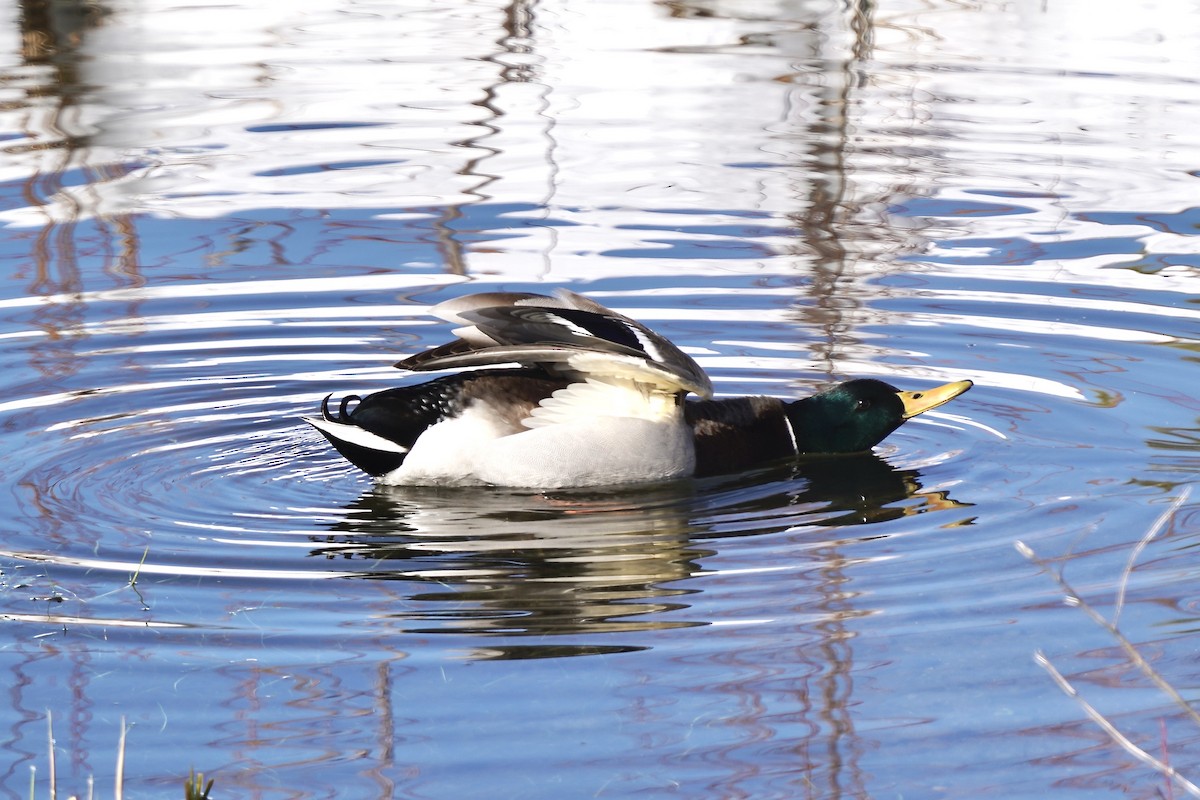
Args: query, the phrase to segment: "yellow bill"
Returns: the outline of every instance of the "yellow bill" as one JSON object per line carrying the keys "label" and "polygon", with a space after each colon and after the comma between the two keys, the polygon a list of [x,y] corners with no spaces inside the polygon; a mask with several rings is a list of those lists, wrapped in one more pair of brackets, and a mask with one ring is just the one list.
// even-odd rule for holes
{"label": "yellow bill", "polygon": [[932,389],[916,391],[901,391],[897,393],[904,406],[903,418],[906,420],[944,404],[964,393],[973,386],[973,382],[969,380],[963,380],[942,385]]}

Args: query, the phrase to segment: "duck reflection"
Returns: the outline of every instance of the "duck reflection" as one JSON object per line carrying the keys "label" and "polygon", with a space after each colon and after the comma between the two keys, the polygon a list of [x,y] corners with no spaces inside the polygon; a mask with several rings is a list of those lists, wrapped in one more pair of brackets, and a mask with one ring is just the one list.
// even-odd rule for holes
{"label": "duck reflection", "polygon": [[[713,552],[688,544],[688,521],[695,488],[683,483],[655,487],[594,492],[522,493],[496,489],[372,488],[351,505],[346,519],[335,526],[320,555],[371,561],[362,578],[415,581],[419,587],[405,598],[407,606],[393,615],[407,632],[542,636],[656,629],[700,624],[671,614],[689,607],[679,599],[692,591],[674,584],[698,571],[698,561]],[[571,652],[614,652],[640,648],[587,646]],[[569,654],[538,649],[524,652],[525,657]]]}
{"label": "duck reflection", "polygon": [[[872,453],[838,458],[827,458],[795,468],[795,476],[809,480],[806,490],[793,496],[792,502],[819,502],[825,505],[823,518],[813,522],[816,526],[829,527],[883,522],[925,511],[969,507],[973,504],[953,500],[947,491],[925,491],[917,469],[897,469]],[[920,501],[916,505],[899,503],[910,498]]]}
{"label": "duck reflection", "polygon": [[[531,493],[488,488],[374,487],[355,500],[313,554],[365,562],[358,578],[414,583],[388,616],[407,632],[546,637],[579,634],[597,635],[710,624],[690,613],[689,596],[701,591],[687,582],[716,551],[710,544],[717,538],[811,528],[815,544],[828,539],[828,529],[882,522],[935,506],[960,505],[943,493],[923,493],[919,470],[895,468],[874,454],[824,458],[733,478],[687,481],[649,487]],[[591,644],[488,647],[477,658],[523,658],[636,650],[642,646],[611,643],[612,636],[597,637]]]}

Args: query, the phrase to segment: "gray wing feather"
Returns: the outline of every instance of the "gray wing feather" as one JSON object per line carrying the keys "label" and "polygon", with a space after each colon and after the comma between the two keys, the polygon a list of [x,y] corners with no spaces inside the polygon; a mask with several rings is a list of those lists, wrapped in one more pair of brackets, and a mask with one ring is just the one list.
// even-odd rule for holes
{"label": "gray wing feather", "polygon": [[712,385],[702,368],[667,339],[634,320],[616,313],[591,299],[560,289],[555,297],[526,293],[484,293],[452,299],[433,307],[432,314],[461,327],[454,331],[461,338],[399,362],[396,367],[422,371],[508,363],[552,366],[562,371],[631,377],[672,390],[692,391],[705,398],[712,395]]}

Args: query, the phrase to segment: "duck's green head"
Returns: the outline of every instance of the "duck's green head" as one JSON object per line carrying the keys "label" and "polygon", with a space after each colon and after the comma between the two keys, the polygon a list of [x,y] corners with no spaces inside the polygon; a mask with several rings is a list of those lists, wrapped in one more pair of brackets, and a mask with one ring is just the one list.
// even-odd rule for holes
{"label": "duck's green head", "polygon": [[923,391],[902,391],[882,381],[871,379],[858,379],[841,383],[819,394],[788,404],[786,413],[792,425],[798,453],[849,453],[867,450],[876,445],[908,419],[945,403],[971,388],[972,381],[959,381]]}

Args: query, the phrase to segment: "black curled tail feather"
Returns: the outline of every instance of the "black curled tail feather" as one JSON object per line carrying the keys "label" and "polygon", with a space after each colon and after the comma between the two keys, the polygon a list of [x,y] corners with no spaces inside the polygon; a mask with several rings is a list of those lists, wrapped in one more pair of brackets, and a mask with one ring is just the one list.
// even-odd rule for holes
{"label": "black curled tail feather", "polygon": [[321,407],[321,412],[322,416],[326,421],[335,422],[343,424],[354,424],[351,419],[351,413],[348,409],[348,405],[352,402],[361,403],[362,399],[359,395],[348,395],[341,400],[336,414],[331,413],[329,406],[329,401],[333,396],[332,392],[322,400]]}
{"label": "black curled tail feather", "polygon": [[[320,408],[322,421],[333,424],[329,427],[316,426],[341,455],[367,473],[379,477],[401,466],[416,441],[428,428],[456,412],[460,405],[461,387],[471,379],[456,375],[417,385],[388,389],[366,395],[350,394],[335,402],[331,393],[322,400]],[[366,436],[352,434],[353,429],[366,432]]]}
{"label": "black curled tail feather", "polygon": [[359,395],[350,395],[341,400],[334,411],[330,406],[331,394],[324,397],[320,405],[321,419],[308,419],[343,457],[371,476],[380,477],[402,466],[407,453],[407,448],[380,436],[356,419],[349,407],[351,402],[361,402]]}

